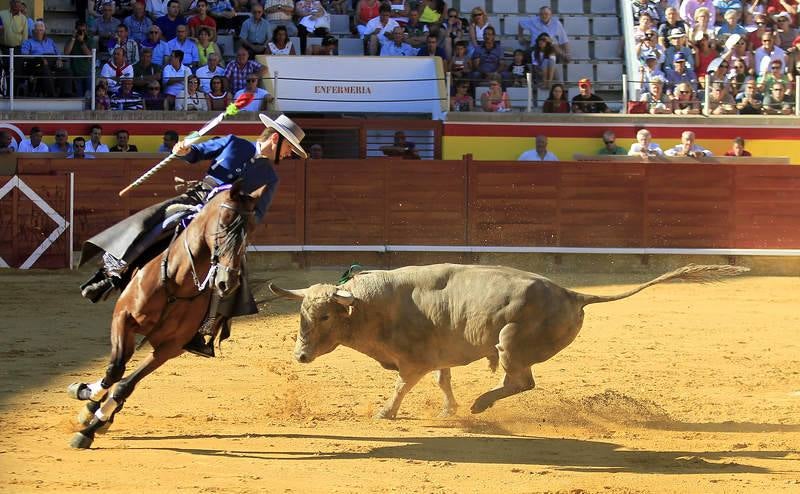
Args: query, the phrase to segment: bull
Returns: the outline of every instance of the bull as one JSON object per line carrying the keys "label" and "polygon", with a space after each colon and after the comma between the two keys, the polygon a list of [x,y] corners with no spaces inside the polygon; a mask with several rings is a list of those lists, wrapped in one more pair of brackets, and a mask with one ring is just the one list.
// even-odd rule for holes
{"label": "bull", "polygon": [[710,282],[747,272],[748,268],[725,265],[689,265],[665,274],[621,294],[607,296],[589,295],[567,289],[540,275],[502,266],[438,264],[425,266],[412,266],[391,270],[362,271],[341,285],[317,284],[304,289],[290,290],[269,284],[275,295],[301,300],[300,325],[293,356],[299,363],[309,363],[343,345],[370,356],[387,369],[398,371],[399,375],[393,395],[378,414],[379,418],[395,418],[404,397],[426,373],[435,371],[438,384],[444,395],[443,416],[453,414],[458,407],[452,391],[450,367],[465,365],[486,357],[492,372],[501,366],[505,374],[498,386],[480,395],[471,406],[471,413],[483,412],[498,400],[535,388],[531,365],[550,359],[574,340],[581,329],[586,305],[615,301],[629,297],[650,286],[672,280]]}

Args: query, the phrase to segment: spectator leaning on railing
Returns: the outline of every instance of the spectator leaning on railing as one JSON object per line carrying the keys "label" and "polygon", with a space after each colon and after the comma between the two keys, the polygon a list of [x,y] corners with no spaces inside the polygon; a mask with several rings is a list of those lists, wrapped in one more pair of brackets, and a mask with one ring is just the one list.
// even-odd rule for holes
{"label": "spectator leaning on railing", "polygon": [[745,140],[741,137],[736,137],[732,142],[732,146],[730,150],[725,153],[725,156],[732,157],[745,157],[752,156],[750,152],[745,149]]}
{"label": "spectator leaning on railing", "polygon": [[642,94],[640,101],[644,102],[647,106],[647,112],[651,114],[672,114],[672,105],[668,96],[663,92],[664,84],[664,79],[661,77],[656,77],[650,80],[648,91]]}
{"label": "spectator leaning on railing", "polygon": [[770,115],[792,115],[793,113],[794,98],[787,94],[785,87],[781,82],[776,82],[771,85],[763,100],[762,113]]}
{"label": "spectator leaning on railing", "polygon": [[87,141],[85,141],[85,151],[91,153],[100,153],[109,152],[108,146],[101,142],[102,134],[102,127],[98,124],[93,124],[90,129],[90,139]]}
{"label": "spectator leaning on railing", "polygon": [[599,155],[626,155],[627,151],[623,148],[616,144],[616,137],[613,131],[608,130],[603,133],[602,138],[604,146],[596,153]]}
{"label": "spectator leaning on railing", "polygon": [[206,96],[200,89],[200,83],[199,78],[195,75],[188,76],[187,87],[187,91],[182,91],[176,96],[175,105],[175,111],[208,111],[207,100]]}
{"label": "spectator leaning on railing", "polygon": [[253,98],[251,102],[241,109],[241,111],[251,111],[253,112],[264,111],[268,109],[268,104],[274,100],[274,97],[269,94],[265,89],[259,87],[260,81],[260,77],[255,74],[250,74],[246,80],[246,87],[238,91],[234,96],[234,101],[246,93],[252,94]]}
{"label": "spectator leaning on railing", "polygon": [[705,148],[695,143],[695,133],[691,131],[684,131],[681,136],[681,143],[665,151],[665,155],[673,157],[693,157],[691,158],[708,157],[713,156],[712,152]]}
{"label": "spectator leaning on railing", "polygon": [[543,113],[570,113],[570,104],[566,90],[562,84],[553,84],[551,88],[548,96],[543,105]]}
{"label": "spectator leaning on railing", "polygon": [[743,92],[736,96],[737,109],[739,114],[744,114],[757,115],[762,113],[762,106],[763,96],[758,92],[756,83],[754,79],[750,78],[745,81],[743,88]]}
{"label": "spectator leaning on railing", "polygon": [[636,142],[632,144],[628,154],[630,156],[638,156],[645,160],[663,155],[664,153],[660,146],[652,141],[652,137],[650,131],[646,129],[640,129],[636,135]]}
{"label": "spectator leaning on railing", "polygon": [[697,98],[694,91],[689,83],[682,82],[675,87],[672,100],[672,113],[682,115],[699,114],[701,103]]}
{"label": "spectator leaning on railing", "polygon": [[528,150],[524,152],[518,157],[518,161],[559,161],[557,156],[547,149],[548,140],[546,136],[542,135],[537,135],[535,139],[535,149]]}

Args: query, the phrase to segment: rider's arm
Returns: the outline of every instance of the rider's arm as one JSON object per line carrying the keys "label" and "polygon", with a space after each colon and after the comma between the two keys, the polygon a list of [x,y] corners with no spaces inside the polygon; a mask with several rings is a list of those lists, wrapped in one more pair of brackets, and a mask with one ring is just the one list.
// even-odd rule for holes
{"label": "rider's arm", "polygon": [[189,145],[183,140],[179,141],[173,148],[173,153],[184,158],[183,159],[190,163],[216,158],[234,136],[230,135],[225,137],[217,137],[201,143]]}

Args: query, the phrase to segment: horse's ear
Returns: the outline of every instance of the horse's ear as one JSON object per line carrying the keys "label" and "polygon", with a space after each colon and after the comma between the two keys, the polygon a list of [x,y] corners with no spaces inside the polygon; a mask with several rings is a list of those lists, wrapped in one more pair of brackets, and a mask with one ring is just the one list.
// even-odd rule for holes
{"label": "horse's ear", "polygon": [[237,180],[233,182],[230,190],[230,194],[231,198],[233,198],[237,197],[242,194],[243,180],[241,179],[237,179]]}
{"label": "horse's ear", "polygon": [[269,185],[265,184],[257,189],[251,193],[250,194],[251,197],[256,200],[259,200],[264,192],[267,190],[268,186]]}

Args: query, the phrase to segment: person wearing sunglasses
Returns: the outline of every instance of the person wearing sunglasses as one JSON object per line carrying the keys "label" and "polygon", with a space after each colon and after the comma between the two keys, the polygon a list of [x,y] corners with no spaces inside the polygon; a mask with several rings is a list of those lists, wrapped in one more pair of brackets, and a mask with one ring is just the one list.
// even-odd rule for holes
{"label": "person wearing sunglasses", "polygon": [[246,87],[234,93],[234,101],[235,101],[244,94],[253,94],[253,100],[245,106],[239,110],[252,112],[263,111],[268,110],[268,104],[274,101],[274,97],[267,91],[260,87],[261,77],[255,74],[251,74],[246,79]]}
{"label": "person wearing sunglasses", "polygon": [[771,85],[768,91],[765,91],[765,95],[762,107],[762,113],[770,115],[792,115],[794,112],[794,98],[786,93],[786,88],[781,82],[776,82]]}
{"label": "person wearing sunglasses", "polygon": [[[570,58],[569,51],[570,53],[567,34],[561,22],[553,16],[552,9],[548,6],[542,6],[539,11],[539,15],[521,19],[518,26],[518,39],[524,43],[527,38],[527,45],[530,45],[531,40],[536,40],[541,33],[546,33],[553,40],[557,58],[560,63],[569,63]],[[530,32],[529,37],[524,34],[526,30]]]}
{"label": "person wearing sunglasses", "polygon": [[76,137],[73,141],[72,145],[72,149],[71,153],[67,155],[67,159],[94,159],[94,156],[90,154],[86,154],[85,149],[86,146],[84,137]]}
{"label": "person wearing sunglasses", "polygon": [[798,30],[792,26],[792,15],[788,12],[784,11],[777,14],[773,17],[776,28],[776,45],[786,51],[793,47],[793,42],[798,35]]}
{"label": "person wearing sunglasses", "polygon": [[754,58],[756,74],[759,76],[763,76],[770,72],[771,62],[780,62],[784,67],[788,65],[788,58],[786,52],[775,44],[775,35],[768,32],[761,37],[762,46],[755,50]]}
{"label": "person wearing sunglasses", "polygon": [[[760,77],[757,80],[759,91],[764,92],[773,86],[775,82],[781,83],[785,88],[791,88],[790,83],[791,82],[788,76],[785,72],[783,64],[779,61],[772,61],[770,64],[770,71]],[[791,90],[789,90],[787,94],[791,94]]]}
{"label": "person wearing sunglasses", "polygon": [[152,49],[152,60],[154,64],[162,67],[169,63],[170,51],[166,42],[162,38],[161,29],[156,25],[152,25],[149,30],[147,39],[141,43],[142,51],[147,48]]}
{"label": "person wearing sunglasses", "polygon": [[700,101],[696,98],[695,93],[690,84],[683,82],[676,86],[673,94],[672,105],[672,113],[680,115],[700,114]]}
{"label": "person wearing sunglasses", "polygon": [[616,141],[616,137],[613,131],[607,130],[602,134],[603,147],[596,153],[599,155],[627,155],[627,151],[622,147],[617,145]]}

